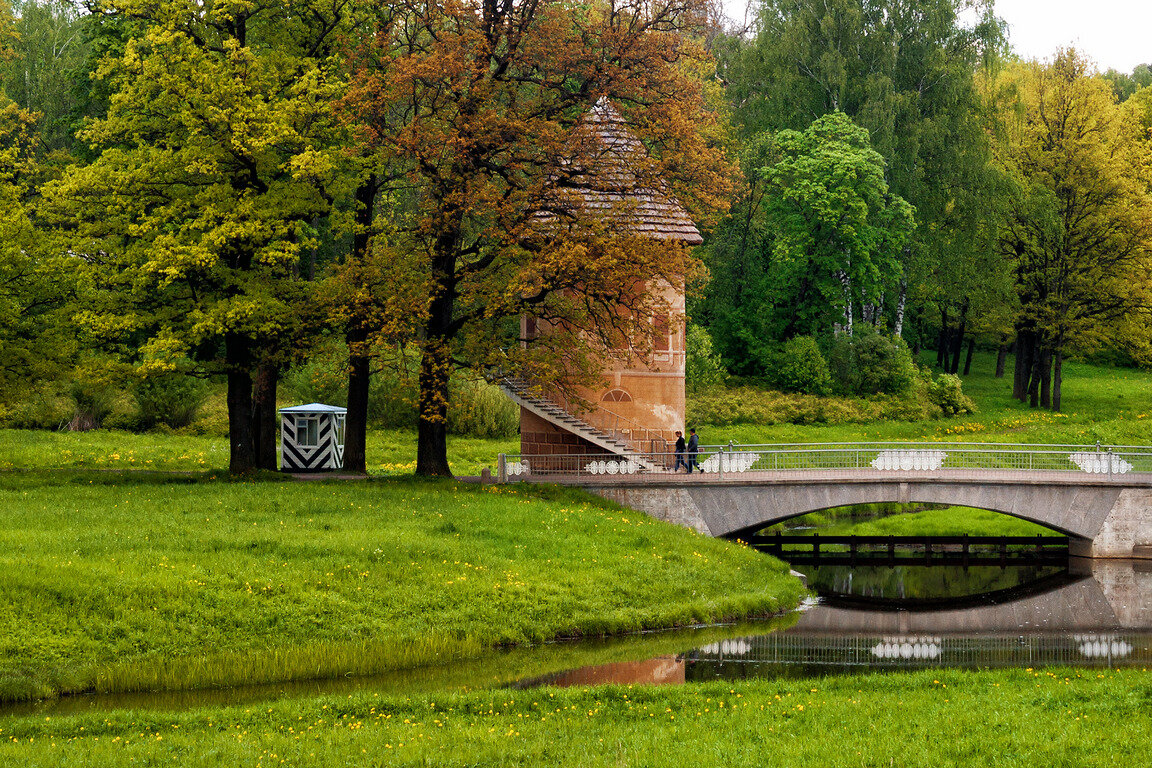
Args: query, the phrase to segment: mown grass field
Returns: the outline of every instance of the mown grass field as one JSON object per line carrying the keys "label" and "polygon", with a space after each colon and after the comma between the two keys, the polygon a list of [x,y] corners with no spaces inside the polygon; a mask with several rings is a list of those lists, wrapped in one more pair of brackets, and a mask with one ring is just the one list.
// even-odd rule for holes
{"label": "mown grass field", "polygon": [[686,687],[607,687],[584,689],[495,690],[404,698],[369,693],[281,701],[258,705],[173,712],[135,710],[62,717],[26,716],[0,721],[0,763],[34,767],[63,765],[127,765],[458,766],[694,766],[716,768],[807,765],[826,767],[883,766],[937,768],[941,766],[1110,767],[1145,765],[1152,742],[1152,680],[1146,671],[1023,670],[970,672],[942,671],[820,679],[698,684]]}
{"label": "mown grass field", "polygon": [[739,546],[707,538],[569,490],[406,480],[362,482],[225,482],[166,475],[122,476],[115,473],[0,472],[0,636],[0,699],[10,700],[87,690],[169,689],[369,673],[475,655],[487,647],[567,636],[607,634],[776,612],[796,605],[804,591],[782,564]]}
{"label": "mown grass field", "polygon": [[[228,439],[222,436],[186,435],[158,432],[141,434],[111,430],[98,430],[87,432],[64,432],[0,429],[0,469],[54,468],[113,470],[159,470],[213,473],[226,470],[229,458]],[[410,475],[415,471],[416,435],[414,431],[369,431],[367,448],[369,474],[388,476]],[[519,440],[484,439],[453,436],[449,440],[449,462],[455,475],[476,476],[485,467],[495,468],[497,454],[519,452]]]}

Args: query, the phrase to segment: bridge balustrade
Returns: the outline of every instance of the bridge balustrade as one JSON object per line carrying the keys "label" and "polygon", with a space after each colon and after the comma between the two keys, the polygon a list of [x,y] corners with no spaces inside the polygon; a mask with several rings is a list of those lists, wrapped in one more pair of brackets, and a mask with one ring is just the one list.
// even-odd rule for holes
{"label": "bridge balustrade", "polygon": [[687,474],[683,464],[695,458],[692,473],[715,479],[739,479],[757,475],[783,477],[827,471],[839,471],[883,477],[911,473],[931,473],[969,470],[1015,472],[1059,472],[1110,478],[1152,472],[1152,446],[1057,445],[975,443],[877,442],[861,443],[775,444],[703,446],[695,457],[671,452],[632,453],[628,455],[605,453],[530,455],[512,454],[499,456],[499,476],[502,481],[563,476],[590,478],[618,476],[622,479]]}

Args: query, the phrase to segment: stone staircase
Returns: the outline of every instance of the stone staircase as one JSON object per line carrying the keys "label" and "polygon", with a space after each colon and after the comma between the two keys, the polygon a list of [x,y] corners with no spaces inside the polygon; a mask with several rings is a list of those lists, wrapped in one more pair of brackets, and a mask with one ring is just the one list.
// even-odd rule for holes
{"label": "stone staircase", "polygon": [[587,441],[609,453],[634,461],[644,470],[649,471],[656,469],[656,465],[627,441],[602,430],[577,417],[546,398],[532,393],[530,384],[516,377],[507,376],[495,381],[512,401],[550,423]]}

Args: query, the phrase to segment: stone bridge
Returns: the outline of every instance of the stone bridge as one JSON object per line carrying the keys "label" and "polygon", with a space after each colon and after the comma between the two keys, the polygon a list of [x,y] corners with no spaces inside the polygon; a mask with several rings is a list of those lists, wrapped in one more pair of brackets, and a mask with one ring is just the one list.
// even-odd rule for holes
{"label": "stone bridge", "polygon": [[716,537],[737,537],[796,516],[834,507],[883,502],[948,504],[993,510],[1050,527],[1072,536],[1071,552],[1076,556],[1104,558],[1152,558],[1152,473],[1142,472],[1114,476],[1045,471],[993,470],[948,470],[890,473],[861,469],[791,472],[784,477],[764,471],[720,478],[706,475],[664,475],[540,477],[533,480],[576,485],[617,503]]}

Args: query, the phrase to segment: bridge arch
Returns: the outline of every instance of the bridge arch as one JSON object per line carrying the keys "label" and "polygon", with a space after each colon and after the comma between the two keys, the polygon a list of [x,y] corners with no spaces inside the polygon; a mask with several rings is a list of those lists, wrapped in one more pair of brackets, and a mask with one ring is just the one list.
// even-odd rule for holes
{"label": "bridge arch", "polygon": [[715,537],[734,537],[753,532],[778,522],[823,509],[871,503],[932,503],[980,508],[1015,516],[1082,539],[1095,539],[1122,490],[1104,483],[1057,484],[1024,480],[988,481],[914,478],[873,480],[822,480],[815,478],[798,481],[702,482],[690,484],[678,481],[633,486],[581,484],[600,495],[662,519],[684,524]]}
{"label": "bridge arch", "polygon": [[910,493],[904,499],[894,498],[868,498],[845,505],[834,505],[799,511],[784,517],[769,515],[770,519],[762,524],[758,523],[743,529],[719,535],[729,538],[738,538],[744,535],[753,533],[761,528],[811,514],[833,509],[872,504],[926,504],[968,507],[985,510],[1046,526],[1060,533],[1076,537],[1083,535],[1054,524],[1036,511],[1015,511],[1007,509],[995,509],[981,505],[967,499],[957,500],[954,495],[945,496]]}

